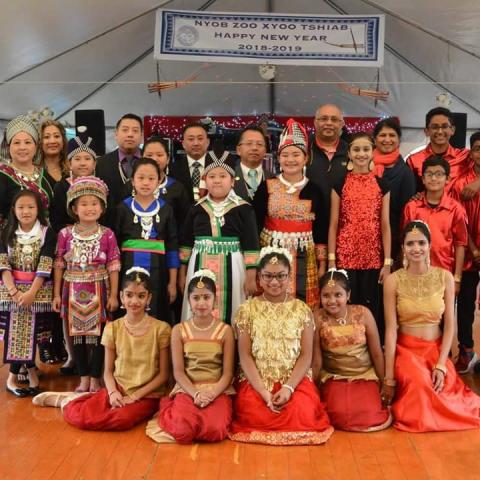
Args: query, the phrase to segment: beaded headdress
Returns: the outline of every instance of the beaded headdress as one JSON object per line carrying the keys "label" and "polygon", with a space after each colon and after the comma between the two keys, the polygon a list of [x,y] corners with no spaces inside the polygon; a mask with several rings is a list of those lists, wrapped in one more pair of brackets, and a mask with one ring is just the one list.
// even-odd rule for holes
{"label": "beaded headdress", "polygon": [[235,170],[234,163],[232,158],[226,150],[220,155],[212,150],[207,153],[207,157],[210,157],[211,161],[207,166],[206,164],[203,174],[205,177],[209,171],[215,168],[221,168],[225,170],[233,177],[235,177]]}
{"label": "beaded headdress", "polygon": [[5,130],[4,137],[2,143],[0,147],[0,157],[4,160],[10,160],[9,146],[14,136],[21,132],[25,132],[31,136],[35,143],[38,145],[39,139],[39,133],[37,128],[33,121],[28,117],[24,115],[20,115],[15,118],[8,123]]}
{"label": "beaded headdress", "polygon": [[67,155],[67,159],[70,160],[76,155],[81,152],[86,152],[90,154],[96,160],[97,155],[94,149],[93,139],[86,134],[86,128],[78,127],[78,135],[72,139],[68,142]]}
{"label": "beaded headdress", "polygon": [[216,275],[211,270],[207,269],[200,269],[193,274],[191,280],[192,282],[195,278],[199,279],[195,287],[202,290],[205,286],[204,282],[202,281],[203,277],[205,277],[211,279],[215,284],[216,282]]}
{"label": "beaded headdress", "polygon": [[[285,256],[291,266],[292,262],[292,256],[290,252],[286,249],[281,247],[268,246],[262,248],[259,255],[258,261],[259,263],[264,256],[271,254],[276,254]],[[278,263],[278,259],[276,256],[272,256],[269,263],[274,264]]]}
{"label": "beaded headdress", "polygon": [[290,146],[295,146],[302,150],[306,154],[308,151],[308,138],[307,133],[303,125],[292,118],[290,118],[287,122],[285,127],[281,134],[278,149],[279,154],[283,148]]}
{"label": "beaded headdress", "polygon": [[87,176],[83,177],[79,177],[73,181],[67,193],[67,211],[72,218],[76,218],[71,208],[74,201],[78,198],[85,195],[92,195],[100,199],[106,208],[107,202],[108,188],[102,180],[93,176]]}

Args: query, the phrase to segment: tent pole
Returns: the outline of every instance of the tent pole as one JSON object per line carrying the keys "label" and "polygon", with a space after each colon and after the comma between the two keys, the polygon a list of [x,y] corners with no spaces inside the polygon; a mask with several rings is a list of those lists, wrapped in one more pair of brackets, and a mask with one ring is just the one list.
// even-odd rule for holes
{"label": "tent pole", "polygon": [[[274,115],[275,113],[276,97],[276,93],[275,78],[273,78],[273,79],[269,81],[269,111],[270,115]],[[272,13],[274,9],[274,0],[267,0],[267,11],[268,13]]]}

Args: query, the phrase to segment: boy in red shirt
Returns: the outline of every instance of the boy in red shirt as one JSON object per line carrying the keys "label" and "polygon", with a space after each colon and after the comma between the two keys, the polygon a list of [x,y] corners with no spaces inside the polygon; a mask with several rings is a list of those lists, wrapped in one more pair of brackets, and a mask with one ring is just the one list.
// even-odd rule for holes
{"label": "boy in red shirt", "polygon": [[426,190],[417,199],[413,199],[406,204],[403,214],[402,228],[412,220],[421,220],[428,224],[431,232],[432,245],[430,255],[430,259],[432,266],[444,268],[454,274],[456,295],[459,292],[464,260],[465,247],[468,241],[466,213],[462,205],[447,194],[445,190],[450,175],[450,165],[445,159],[439,156],[433,156],[424,161],[422,168],[422,180]]}
{"label": "boy in red shirt", "polygon": [[468,246],[466,252],[460,291],[457,302],[457,310],[459,355],[455,366],[459,374],[472,372],[478,360],[477,356],[473,348],[474,344],[472,330],[474,319],[476,297],[479,280],[480,258],[480,194],[469,200],[461,200],[461,192],[465,186],[475,180],[480,178],[480,131],[476,131],[470,138],[470,157],[472,162],[468,169],[458,177],[451,187],[451,195],[462,203],[466,211],[468,223]]}

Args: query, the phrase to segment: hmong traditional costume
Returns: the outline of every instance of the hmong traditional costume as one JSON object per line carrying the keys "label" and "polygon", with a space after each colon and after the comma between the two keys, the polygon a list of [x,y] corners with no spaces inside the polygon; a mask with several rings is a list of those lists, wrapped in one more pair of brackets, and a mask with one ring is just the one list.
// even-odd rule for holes
{"label": "hmong traditional costume", "polygon": [[62,299],[61,316],[68,321],[69,334],[74,338],[74,345],[86,343],[98,344],[103,324],[107,321],[106,305],[109,292],[109,273],[120,270],[120,255],[114,234],[111,230],[99,225],[97,232],[85,238],[78,235],[75,231],[75,226],[69,226],[59,231],[56,256],[54,267],[64,269],[62,293]]}
{"label": "hmong traditional costume", "polygon": [[[217,280],[217,291],[216,296],[218,308],[217,317],[224,321],[230,323],[233,315],[238,307],[245,299],[243,287],[245,278],[245,268],[255,268],[258,256],[259,245],[254,212],[251,206],[232,191],[222,203],[213,202],[208,196],[202,199],[190,209],[185,221],[180,250],[180,258],[183,264],[188,264],[187,286],[194,272],[206,267],[215,273]],[[185,294],[182,309],[182,319],[190,318],[190,310],[187,297]]]}
{"label": "hmong traditional costume", "polygon": [[316,326],[320,341],[322,356],[322,369],[320,373],[321,391],[331,423],[337,429],[349,431],[377,431],[387,428],[392,421],[389,411],[383,407],[380,395],[378,378],[373,367],[367,344],[365,325],[363,319],[369,313],[365,306],[358,305],[347,306],[348,312],[347,317],[350,321],[343,325],[331,320],[323,309],[318,311],[316,315]]}
{"label": "hmong traditional costume", "polygon": [[300,189],[293,189],[279,178],[274,178],[262,183],[257,190],[253,203],[256,215],[261,247],[270,246],[282,247],[287,249],[291,252],[293,259],[291,267],[291,283],[288,289],[292,295],[306,302],[312,309],[318,306],[319,300],[317,261],[326,260],[326,248],[328,232],[329,214],[324,207],[322,196],[316,185],[306,179],[306,184]]}
{"label": "hmong traditional costume", "polygon": [[150,272],[150,277],[155,288],[153,288],[150,314],[154,317],[168,321],[170,320],[169,302],[167,297],[168,269],[179,268],[180,264],[177,239],[177,231],[172,207],[161,198],[157,199],[145,210],[135,201],[133,197],[129,197],[117,206],[116,221],[116,234],[122,253],[122,272],[126,271],[133,266],[143,267]]}
{"label": "hmong traditional costume", "polygon": [[[161,399],[158,420],[158,424],[147,426],[147,434],[155,440],[163,430],[169,434],[179,443],[191,443],[195,441],[214,442],[224,440],[227,436],[228,429],[232,418],[232,403],[229,395],[234,394],[234,390],[231,386],[206,407],[201,408],[194,404],[193,398],[183,390],[181,386],[177,383],[168,398]],[[195,338],[192,332],[191,322],[182,322],[179,326],[183,344],[185,373],[198,391],[217,383],[221,379],[223,372],[223,345],[225,333],[229,327],[223,323],[219,324],[208,339]]]}
{"label": "hmong traditional costume", "polygon": [[[237,441],[278,445],[292,445],[321,444],[327,441],[333,431],[316,387],[309,371],[296,388],[290,399],[282,408],[279,413],[274,413],[268,408],[260,395],[251,385],[242,372],[239,378],[236,396],[234,400],[234,418],[231,428],[230,438]],[[247,334],[251,340],[251,352],[259,374],[267,390],[273,393],[277,392],[289,379],[301,352],[301,339],[304,328],[313,323],[312,313],[306,304],[297,299],[278,304],[261,300],[257,297],[247,301],[239,308],[235,317],[235,324],[239,334]]]}
{"label": "hmong traditional costume", "polygon": [[[175,178],[165,175],[158,188],[158,196],[169,204],[173,209],[178,233],[182,232],[183,224],[191,204],[187,191],[183,184],[176,180]],[[125,185],[125,189],[124,197],[126,198],[132,196],[132,185],[130,180]]]}
{"label": "hmong traditional costume", "polygon": [[4,219],[6,218],[10,209],[14,197],[20,190],[25,189],[38,193],[41,199],[42,205],[47,213],[49,206],[53,198],[53,191],[45,175],[45,169],[36,167],[33,175],[26,175],[19,171],[11,165],[0,165],[0,217]]}
{"label": "hmong traditional costume", "polygon": [[36,343],[49,338],[51,331],[50,313],[52,309],[52,283],[50,279],[55,247],[55,235],[51,228],[42,225],[37,221],[32,230],[27,233],[17,230],[12,247],[0,242],[0,272],[7,270],[11,271],[17,289],[22,292],[29,290],[36,277],[43,277],[45,280],[36,295],[33,304],[27,308],[19,307],[17,303],[13,301],[5,285],[0,281],[0,318],[5,329],[4,342],[4,363],[34,363],[36,351]]}
{"label": "hmong traditional costume", "polygon": [[[141,335],[133,335],[128,329],[123,318],[107,323],[102,338],[102,345],[115,351],[116,355],[113,374],[119,391],[124,395],[134,395],[136,391],[151,381],[160,372],[160,351],[164,348],[169,348],[171,327],[163,321],[154,321],[151,317],[147,317],[151,320],[147,332]],[[158,398],[165,394],[165,386],[138,400],[121,408],[111,408],[107,389],[102,389],[96,393],[79,397],[66,404],[63,410],[64,419],[69,423],[79,428],[90,430],[127,430],[139,423],[152,417],[158,409]]]}
{"label": "hmong traditional costume", "polygon": [[[397,382],[397,388],[392,409],[395,420],[394,427],[408,432],[447,431],[462,430],[480,427],[480,398],[466,386],[458,376],[450,359],[446,361],[447,372],[443,389],[438,394],[433,390],[432,373],[440,354],[441,338],[429,341],[416,336],[399,333],[397,339],[395,363],[395,378]],[[397,320],[400,327],[418,327],[439,325],[445,308],[444,299],[446,271],[435,267],[431,267],[425,275],[411,275],[404,268],[394,272],[397,282],[396,298],[397,308]]]}

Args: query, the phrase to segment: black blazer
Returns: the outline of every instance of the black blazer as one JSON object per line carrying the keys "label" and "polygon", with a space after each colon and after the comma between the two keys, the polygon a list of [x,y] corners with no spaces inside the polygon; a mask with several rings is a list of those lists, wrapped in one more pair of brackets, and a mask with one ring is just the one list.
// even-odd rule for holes
{"label": "black blazer", "polygon": [[103,180],[107,185],[114,202],[116,205],[122,201],[124,197],[124,182],[120,173],[120,163],[118,149],[117,150],[110,152],[103,156],[97,159],[96,170],[96,176]]}
{"label": "black blazer", "polygon": [[[238,163],[235,169],[235,178],[234,189],[235,193],[239,196],[244,200],[251,203],[254,195],[250,196],[248,188],[247,183],[244,178],[240,163]],[[269,179],[275,177],[275,175],[269,171],[263,168],[263,180]]]}
{"label": "black blazer", "polygon": [[[176,157],[175,161],[169,164],[169,171],[168,175],[174,178],[184,186],[187,192],[189,198],[192,205],[194,204],[194,199],[193,186],[188,163],[187,157],[183,155]],[[209,155],[206,155],[205,160],[205,167],[212,162]]]}

